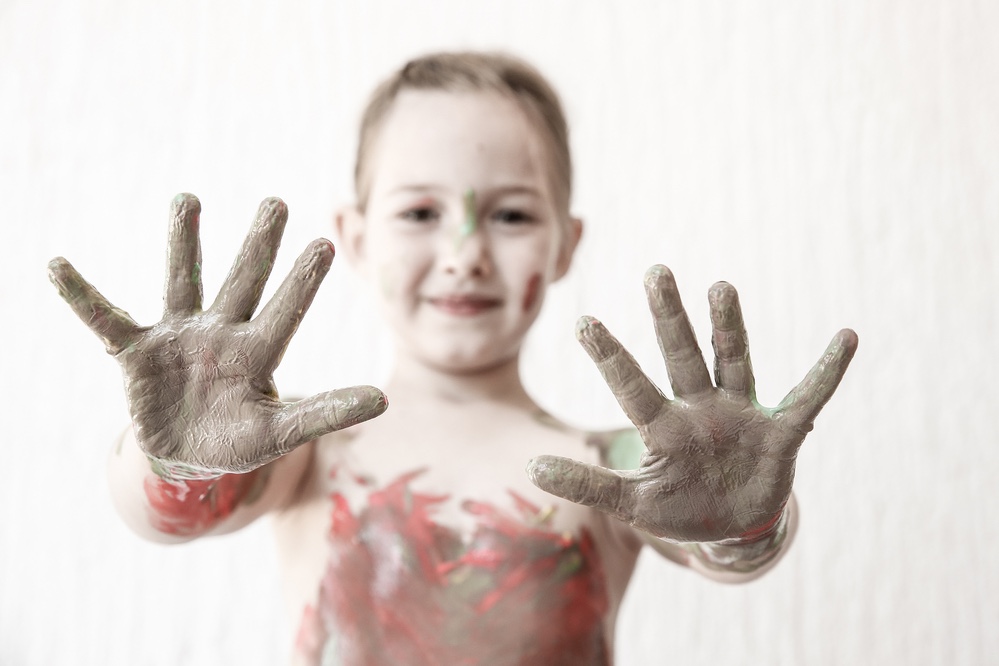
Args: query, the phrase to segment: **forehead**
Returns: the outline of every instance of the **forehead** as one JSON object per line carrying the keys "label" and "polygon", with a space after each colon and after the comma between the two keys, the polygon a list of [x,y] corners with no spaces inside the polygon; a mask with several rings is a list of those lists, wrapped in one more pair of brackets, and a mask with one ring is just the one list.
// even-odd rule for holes
{"label": "forehead", "polygon": [[371,164],[372,193],[402,184],[431,183],[464,189],[468,187],[485,188],[498,185],[527,184],[547,191],[550,162],[535,124],[516,100],[495,92],[407,91],[400,93],[380,128]]}

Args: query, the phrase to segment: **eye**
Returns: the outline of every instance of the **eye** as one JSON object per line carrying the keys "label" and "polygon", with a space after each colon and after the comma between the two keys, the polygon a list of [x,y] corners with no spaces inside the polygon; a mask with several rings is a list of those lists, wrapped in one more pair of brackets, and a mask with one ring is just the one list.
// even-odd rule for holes
{"label": "eye", "polygon": [[502,208],[497,210],[492,214],[491,219],[497,222],[514,225],[531,223],[536,220],[532,215],[523,210],[515,208]]}
{"label": "eye", "polygon": [[439,212],[433,206],[417,206],[405,209],[398,214],[398,218],[408,221],[419,223],[433,222],[439,219]]}

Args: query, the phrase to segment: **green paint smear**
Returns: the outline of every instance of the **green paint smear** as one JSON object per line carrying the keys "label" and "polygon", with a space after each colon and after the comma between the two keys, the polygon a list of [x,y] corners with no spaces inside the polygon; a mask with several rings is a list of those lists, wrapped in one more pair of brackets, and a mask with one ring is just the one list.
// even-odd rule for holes
{"label": "green paint smear", "polygon": [[611,441],[607,453],[607,462],[610,469],[625,470],[639,469],[642,455],[646,452],[645,445],[637,429],[625,429],[611,434]]}
{"label": "green paint smear", "polygon": [[464,210],[465,216],[463,225],[459,231],[459,241],[475,232],[478,225],[476,214],[476,198],[474,189],[469,188],[464,195]]}
{"label": "green paint smear", "polygon": [[200,263],[195,263],[192,269],[191,276],[191,283],[195,285],[200,284],[201,272],[201,268]]}

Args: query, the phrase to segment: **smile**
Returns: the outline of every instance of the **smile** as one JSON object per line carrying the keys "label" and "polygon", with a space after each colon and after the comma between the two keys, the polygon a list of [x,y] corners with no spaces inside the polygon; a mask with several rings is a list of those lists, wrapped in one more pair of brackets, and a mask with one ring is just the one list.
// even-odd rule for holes
{"label": "smile", "polygon": [[456,296],[432,297],[425,299],[434,307],[447,314],[457,316],[474,316],[498,308],[502,305],[502,299],[476,296]]}

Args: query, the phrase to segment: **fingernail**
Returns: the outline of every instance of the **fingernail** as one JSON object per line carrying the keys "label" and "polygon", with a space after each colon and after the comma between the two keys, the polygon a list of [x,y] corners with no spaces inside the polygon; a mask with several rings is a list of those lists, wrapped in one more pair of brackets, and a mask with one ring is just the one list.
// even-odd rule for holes
{"label": "fingernail", "polygon": [[201,207],[200,201],[194,194],[188,193],[179,193],[172,199],[171,204],[172,207],[176,212],[186,207],[189,208],[194,208],[199,211]]}
{"label": "fingernail", "polygon": [[310,244],[300,260],[299,269],[299,275],[304,278],[312,275],[318,272],[326,273],[331,266],[335,253],[333,245],[331,242],[325,239],[317,239]]}
{"label": "fingernail", "polygon": [[378,388],[371,386],[362,386],[357,388],[360,395],[359,404],[364,407],[366,412],[380,414],[386,410],[388,405],[388,400],[385,394]]}
{"label": "fingernail", "polygon": [[662,280],[667,279],[671,281],[674,281],[673,275],[669,268],[661,264],[657,264],[650,267],[645,273],[644,280],[647,285],[656,285]]}
{"label": "fingernail", "polygon": [[618,347],[603,324],[593,317],[585,316],[579,319],[577,323],[576,334],[578,340],[595,360],[603,360],[615,354]]}
{"label": "fingernail", "polygon": [[738,320],[737,313],[738,295],[734,287],[726,282],[717,282],[710,289],[708,295],[709,304],[712,321],[716,326],[724,329],[731,328]]}
{"label": "fingernail", "polygon": [[664,291],[668,290],[672,291],[676,291],[675,280],[671,271],[665,266],[658,264],[651,267],[647,270],[644,278],[644,282],[647,293],[653,304],[661,311],[669,311],[669,302],[664,296]]}
{"label": "fingernail", "polygon": [[554,478],[554,471],[550,462],[544,455],[530,460],[527,466],[526,471],[529,478],[534,484],[542,488],[550,486],[551,482]]}
{"label": "fingernail", "polygon": [[56,257],[48,263],[48,276],[51,282],[57,289],[62,297],[66,299],[71,297],[67,284],[64,278],[64,274],[67,268],[70,264],[67,260],[61,257]]}
{"label": "fingernail", "polygon": [[281,198],[277,197],[268,197],[262,202],[261,207],[269,211],[278,212],[287,212],[287,206]]}
{"label": "fingernail", "polygon": [[269,225],[280,225],[285,222],[288,216],[288,209],[286,204],[279,197],[270,197],[263,200],[260,205],[258,215],[258,220]]}
{"label": "fingernail", "polygon": [[47,265],[48,271],[50,278],[54,283],[57,278],[57,274],[63,270],[66,265],[68,265],[68,261],[62,257],[56,257],[49,261]]}

